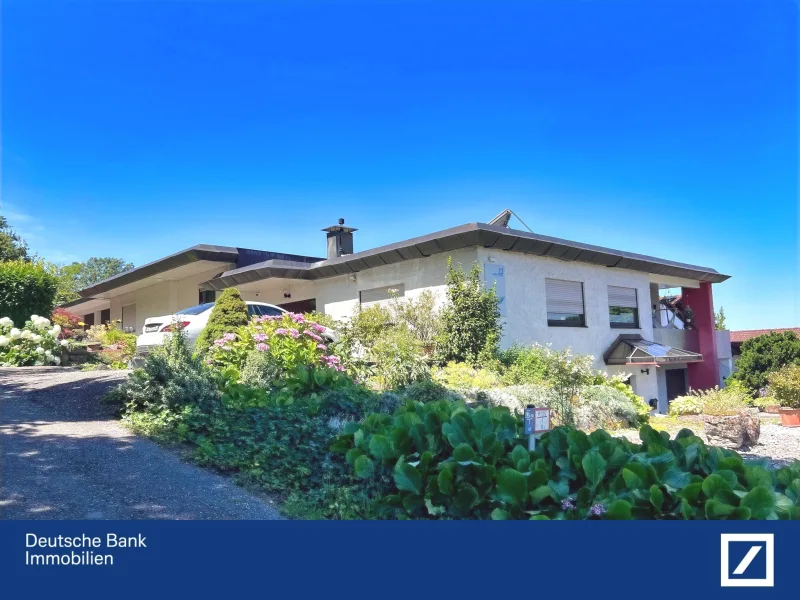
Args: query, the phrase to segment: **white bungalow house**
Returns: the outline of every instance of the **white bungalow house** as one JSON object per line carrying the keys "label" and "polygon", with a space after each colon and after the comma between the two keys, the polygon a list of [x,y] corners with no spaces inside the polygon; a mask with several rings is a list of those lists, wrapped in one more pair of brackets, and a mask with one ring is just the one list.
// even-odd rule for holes
{"label": "white bungalow house", "polygon": [[[712,285],[729,279],[713,269],[545,236],[495,224],[471,223],[376,248],[353,252],[353,229],[340,223],[327,228],[327,258],[200,244],[81,290],[81,299],[64,306],[91,324],[120,318],[124,327],[141,331],[145,318],[167,314],[213,299],[218,291],[235,285],[246,299],[273,303],[297,311],[317,310],[344,319],[359,305],[387,300],[391,288],[401,297],[412,297],[430,289],[443,300],[448,259],[467,268],[476,262],[483,266],[486,283],[496,284],[501,300],[504,346],[538,342],[595,356],[596,366],[610,373],[628,372],[633,390],[665,412],[669,400],[691,388],[704,389],[721,383],[714,323]],[[678,328],[661,314],[660,289],[680,287],[683,301],[694,310],[692,329]]]}

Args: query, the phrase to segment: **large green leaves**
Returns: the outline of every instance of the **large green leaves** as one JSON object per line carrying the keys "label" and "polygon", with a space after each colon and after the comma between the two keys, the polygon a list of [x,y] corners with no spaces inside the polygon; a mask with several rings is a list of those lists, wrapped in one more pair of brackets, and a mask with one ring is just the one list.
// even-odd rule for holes
{"label": "large green leaves", "polygon": [[503,469],[498,473],[497,482],[497,492],[500,500],[516,505],[520,504],[526,497],[528,492],[526,476],[519,472],[513,469]]}
{"label": "large green leaves", "polygon": [[741,506],[749,508],[753,519],[766,519],[770,518],[775,507],[775,495],[773,491],[764,487],[759,486],[752,489],[741,501]]}
{"label": "large green leaves", "polygon": [[404,461],[404,457],[401,457],[396,464],[394,471],[394,480],[398,490],[411,492],[420,495],[422,494],[423,484],[422,476],[415,467]]}
{"label": "large green leaves", "polygon": [[583,458],[581,462],[583,469],[587,479],[593,488],[596,488],[602,480],[606,472],[606,462],[597,449],[591,449]]}

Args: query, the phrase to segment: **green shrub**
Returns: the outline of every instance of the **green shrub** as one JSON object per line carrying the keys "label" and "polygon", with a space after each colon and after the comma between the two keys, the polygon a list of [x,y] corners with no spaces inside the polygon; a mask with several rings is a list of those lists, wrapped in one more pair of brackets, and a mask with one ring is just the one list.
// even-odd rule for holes
{"label": "green shrub", "polygon": [[54,306],[54,301],[58,285],[58,281],[41,262],[26,262],[22,260],[0,262],[0,317],[9,317],[17,326],[22,326],[31,315],[50,315]]}
{"label": "green shrub", "polygon": [[797,409],[800,408],[800,365],[793,364],[785,366],[777,371],[769,374],[768,379],[770,391],[781,407]]}
{"label": "green shrub", "polygon": [[198,353],[203,354],[209,349],[215,340],[222,338],[225,333],[233,332],[239,327],[246,325],[249,321],[246,303],[242,299],[239,290],[235,288],[226,288],[216,300],[207,324],[196,340],[194,350]]}
{"label": "green shrub", "polygon": [[502,326],[500,322],[499,300],[494,288],[487,289],[484,284],[480,265],[475,263],[466,274],[461,266],[456,270],[452,265],[452,259],[448,259],[447,288],[447,302],[442,312],[442,322],[436,350],[440,362],[467,362],[473,364],[477,363],[480,357],[484,359],[496,355]]}
{"label": "green shrub", "polygon": [[674,399],[670,404],[670,415],[675,416],[681,415],[704,414],[715,416],[732,416],[748,408],[750,404],[750,397],[742,386],[732,386],[721,388],[717,387],[707,390],[695,390],[686,396]]}
{"label": "green shrub", "polygon": [[436,295],[427,289],[415,298],[394,298],[390,301],[389,306],[393,323],[400,326],[405,325],[411,333],[425,349],[432,349],[441,333],[442,327],[442,319],[436,307]]}
{"label": "green shrub", "polygon": [[399,398],[404,402],[409,400],[423,403],[445,399],[457,400],[458,396],[439,383],[431,379],[423,379],[412,384],[402,389],[399,394]]}
{"label": "green shrub", "polygon": [[390,389],[399,388],[429,377],[430,370],[424,355],[422,345],[406,327],[396,327],[390,329],[375,342],[369,353],[370,359],[374,362],[373,373],[376,382],[380,389]]}
{"label": "green shrub", "polygon": [[539,345],[529,346],[514,345],[510,348],[499,353],[499,359],[504,368],[502,379],[505,385],[538,384],[546,379],[548,371],[548,367],[552,359],[545,348]]}
{"label": "green shrub", "polygon": [[269,353],[256,350],[251,350],[246,355],[241,371],[241,376],[240,380],[242,384],[255,387],[269,388],[275,384],[282,374],[280,366],[277,362]]}
{"label": "green shrub", "polygon": [[485,390],[500,386],[500,378],[496,373],[487,369],[475,368],[471,364],[463,362],[454,362],[450,361],[443,367],[434,369],[432,373],[434,381],[450,389],[463,390],[468,390],[472,389]]}
{"label": "green shrub", "polygon": [[700,415],[703,411],[704,401],[702,396],[693,393],[685,396],[674,398],[669,404],[669,415],[675,417],[675,416],[692,415]]}
{"label": "green shrub", "polygon": [[793,331],[779,333],[772,332],[746,340],[741,345],[741,356],[736,365],[736,371],[730,376],[729,380],[742,382],[750,391],[754,395],[767,385],[767,377],[769,373],[776,371],[787,365],[800,363],[800,340]]}
{"label": "green shrub", "polygon": [[629,395],[613,387],[605,385],[591,385],[581,388],[579,405],[576,409],[576,421],[579,428],[586,429],[594,429],[598,428],[613,429],[640,426],[642,417],[636,406]]}
{"label": "green shrub", "polygon": [[105,399],[118,405],[128,413],[143,412],[151,412],[157,414],[165,410],[178,411],[190,405],[209,410],[219,403],[220,397],[217,375],[189,350],[183,333],[172,333],[164,346],[147,355],[143,368],[135,370],[126,381],[110,391]]}
{"label": "green shrub", "polygon": [[364,489],[373,496],[378,513],[384,517],[434,519],[797,519],[800,502],[800,462],[773,472],[761,466],[748,465],[733,451],[707,447],[701,439],[684,429],[674,439],[645,425],[640,431],[641,445],[598,430],[588,434],[570,427],[560,427],[542,436],[535,452],[529,452],[521,434],[522,420],[503,407],[470,409],[459,403],[443,401],[424,403],[409,402],[392,416],[371,414],[361,423],[348,424],[331,448],[344,456],[354,475],[364,481]]}

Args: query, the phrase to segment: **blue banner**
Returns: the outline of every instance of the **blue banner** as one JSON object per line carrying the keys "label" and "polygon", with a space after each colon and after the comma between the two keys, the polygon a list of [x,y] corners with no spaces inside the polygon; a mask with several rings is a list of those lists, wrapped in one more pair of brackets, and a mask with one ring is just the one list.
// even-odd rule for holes
{"label": "blue banner", "polygon": [[653,599],[685,596],[707,598],[797,597],[797,573],[800,562],[800,522],[466,522],[327,522],[293,521],[275,522],[31,521],[0,523],[0,597],[13,599],[66,597],[116,599],[131,598],[291,598],[323,595],[388,598],[488,598],[537,597],[588,598],[614,596]]}

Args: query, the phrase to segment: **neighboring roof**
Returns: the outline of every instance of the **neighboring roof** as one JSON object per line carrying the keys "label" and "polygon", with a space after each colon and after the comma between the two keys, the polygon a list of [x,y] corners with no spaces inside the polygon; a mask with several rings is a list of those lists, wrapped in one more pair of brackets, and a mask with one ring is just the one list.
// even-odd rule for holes
{"label": "neighboring roof", "polygon": [[639,334],[622,334],[612,343],[604,354],[604,360],[606,365],[619,365],[664,364],[690,362],[701,362],[703,358],[701,354],[678,348],[667,346],[643,339]]}
{"label": "neighboring roof", "polygon": [[775,328],[773,329],[764,329],[748,330],[730,331],[730,339],[731,343],[740,343],[748,339],[772,332],[781,333],[791,331],[800,337],[800,328]]}
{"label": "neighboring roof", "polygon": [[[471,223],[403,241],[291,269],[270,260],[229,271],[203,285],[209,289],[219,289],[268,277],[288,277],[306,279],[317,279],[358,272],[367,269],[475,246],[548,257],[603,266],[718,283],[727,280],[730,276],[722,274],[713,269],[597,246],[481,223]],[[285,269],[282,275],[271,275],[274,269]]]}
{"label": "neighboring roof", "polygon": [[200,244],[117,275],[97,283],[80,291],[82,299],[62,306],[67,307],[84,301],[97,294],[113,289],[189,264],[200,261],[211,261],[237,264],[239,266],[249,265],[267,258],[291,259],[300,262],[310,263],[319,262],[322,258],[287,254],[242,248]]}

